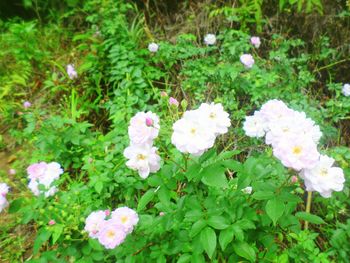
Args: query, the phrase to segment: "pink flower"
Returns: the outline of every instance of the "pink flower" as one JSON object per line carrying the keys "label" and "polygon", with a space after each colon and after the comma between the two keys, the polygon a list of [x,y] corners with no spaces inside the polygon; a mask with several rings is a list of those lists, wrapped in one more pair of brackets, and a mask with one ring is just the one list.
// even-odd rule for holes
{"label": "pink flower", "polygon": [[153,121],[152,118],[148,117],[146,117],[146,125],[149,127],[153,125]]}
{"label": "pink flower", "polygon": [[100,230],[106,222],[105,218],[107,216],[106,215],[105,211],[95,211],[97,212],[93,212],[86,218],[85,222],[85,225],[84,230],[88,232],[89,233],[89,237],[94,238],[98,238],[98,235]]}
{"label": "pink flower", "polygon": [[161,97],[167,97],[169,95],[164,91],[163,91],[160,93]]}
{"label": "pink flower", "polygon": [[23,104],[23,106],[25,109],[29,109],[27,108],[31,107],[31,103],[29,101],[25,101]]}
{"label": "pink flower", "polygon": [[6,183],[0,183],[0,196],[6,197],[7,194],[10,188],[9,187]]}
{"label": "pink flower", "polygon": [[11,168],[12,169],[9,169],[8,173],[11,175],[15,175],[16,174],[16,170]]}
{"label": "pink flower", "polygon": [[45,162],[41,162],[39,163],[35,163],[31,165],[27,168],[27,172],[29,176],[30,179],[37,179],[41,178],[44,174],[46,170],[47,166],[47,163]]}
{"label": "pink flower", "polygon": [[101,229],[98,234],[98,240],[105,248],[109,249],[113,249],[124,241],[126,236],[127,235],[122,226],[112,219],[110,219],[104,223]]}
{"label": "pink flower", "polygon": [[298,177],[296,176],[292,176],[291,181],[293,183],[297,183],[298,181]]}
{"label": "pink flower", "polygon": [[48,225],[51,225],[49,226],[54,225],[56,224],[55,220],[51,219],[48,223]]}
{"label": "pink flower", "polygon": [[261,44],[260,38],[256,36],[252,36],[250,40],[251,44],[256,48],[259,48]]}
{"label": "pink flower", "polygon": [[130,233],[132,232],[134,227],[138,222],[139,220],[138,215],[134,210],[127,207],[122,207],[118,208],[112,212],[112,219],[120,225],[123,226],[124,229],[126,233]]}
{"label": "pink flower", "polygon": [[105,210],[105,215],[108,216],[111,214],[110,210]]}
{"label": "pink flower", "polygon": [[247,54],[243,54],[240,58],[241,63],[247,68],[252,68],[255,62],[253,57],[251,56],[253,55]]}
{"label": "pink flower", "polygon": [[179,103],[175,98],[171,97],[169,99],[169,103],[170,105],[174,105],[176,107],[180,106],[179,105]]}
{"label": "pink flower", "polygon": [[[159,124],[159,117],[155,114],[150,111],[146,113],[144,112],[138,112],[135,116],[131,118],[129,127],[128,128],[128,133],[132,144],[138,144],[151,143],[158,135],[160,127]],[[147,125],[152,121],[152,125],[151,126]]]}

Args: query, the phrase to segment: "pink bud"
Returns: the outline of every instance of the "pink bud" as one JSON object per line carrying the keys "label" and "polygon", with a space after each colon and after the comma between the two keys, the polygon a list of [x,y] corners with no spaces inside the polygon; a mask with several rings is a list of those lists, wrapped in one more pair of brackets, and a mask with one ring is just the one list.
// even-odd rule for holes
{"label": "pink bud", "polygon": [[2,193],[1,195],[4,197],[6,197],[6,194],[8,193]]}
{"label": "pink bud", "polygon": [[32,104],[28,101],[26,101],[23,103],[23,107],[26,109],[30,107],[31,105]]}
{"label": "pink bud", "polygon": [[56,224],[55,220],[51,220],[47,223],[51,226],[52,225],[54,225]]}
{"label": "pink bud", "polygon": [[15,175],[16,174],[16,170],[11,168],[12,169],[9,169],[8,173],[11,175]]}
{"label": "pink bud", "polygon": [[291,179],[292,184],[293,183],[297,183],[298,181],[298,177],[296,176],[292,176]]}
{"label": "pink bud", "polygon": [[169,99],[169,104],[172,105],[176,106],[177,108],[179,105],[179,103],[175,98],[171,97]]}
{"label": "pink bud", "polygon": [[164,212],[160,212],[159,215],[160,216],[164,216],[166,214]]}
{"label": "pink bud", "polygon": [[105,215],[108,216],[111,214],[110,210],[105,210]]}
{"label": "pink bud", "polygon": [[164,91],[163,91],[160,93],[161,97],[167,97],[169,95]]}
{"label": "pink bud", "polygon": [[146,118],[146,125],[149,127],[153,125],[153,120],[151,118],[147,117]]}

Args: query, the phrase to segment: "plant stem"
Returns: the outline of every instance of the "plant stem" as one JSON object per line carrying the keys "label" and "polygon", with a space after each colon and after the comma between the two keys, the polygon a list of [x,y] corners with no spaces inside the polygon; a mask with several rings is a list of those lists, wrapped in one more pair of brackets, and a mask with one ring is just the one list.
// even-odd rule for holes
{"label": "plant stem", "polygon": [[[311,208],[312,196],[312,191],[308,191],[307,199],[306,210],[307,213],[310,213]],[[305,221],[304,230],[308,230],[309,222],[307,221]]]}

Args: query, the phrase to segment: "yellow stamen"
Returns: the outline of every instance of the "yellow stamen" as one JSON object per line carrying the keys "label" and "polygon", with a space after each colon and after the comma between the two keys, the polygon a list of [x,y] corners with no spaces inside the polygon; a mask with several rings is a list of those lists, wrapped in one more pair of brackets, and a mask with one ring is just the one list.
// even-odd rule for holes
{"label": "yellow stamen", "polygon": [[121,216],[121,219],[122,223],[126,223],[128,221],[128,217],[126,216]]}
{"label": "yellow stamen", "polygon": [[216,118],[216,114],[212,112],[213,113],[210,113],[209,117],[212,119]]}
{"label": "yellow stamen", "polygon": [[320,175],[323,176],[327,176],[328,174],[328,169],[324,168],[322,170],[321,168]]}
{"label": "yellow stamen", "polygon": [[293,154],[297,155],[301,154],[302,150],[302,147],[298,146],[295,146],[295,148],[294,146],[292,150]]}
{"label": "yellow stamen", "polygon": [[113,230],[109,230],[106,235],[107,235],[108,238],[113,238],[115,236],[115,232]]}
{"label": "yellow stamen", "polygon": [[138,154],[137,157],[138,160],[145,160],[146,158],[146,156],[142,154]]}
{"label": "yellow stamen", "polygon": [[190,131],[193,136],[196,132],[196,129],[194,128],[193,127]]}

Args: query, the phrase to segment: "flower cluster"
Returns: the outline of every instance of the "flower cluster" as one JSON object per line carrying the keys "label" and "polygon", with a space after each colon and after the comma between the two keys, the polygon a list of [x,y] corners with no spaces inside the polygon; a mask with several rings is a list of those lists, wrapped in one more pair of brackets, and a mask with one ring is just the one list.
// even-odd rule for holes
{"label": "flower cluster", "polygon": [[8,206],[8,202],[6,198],[7,192],[8,194],[9,189],[8,185],[5,183],[0,183],[0,211],[1,213],[3,209]]}
{"label": "flower cluster", "polygon": [[115,209],[111,214],[108,210],[106,211],[99,211],[93,212],[86,218],[85,223],[85,229],[88,233],[90,238],[97,239],[105,248],[109,249],[113,249],[124,241],[127,235],[131,233],[139,220],[137,213],[133,210],[127,207],[122,207]]}
{"label": "flower cluster", "polygon": [[149,111],[148,113],[143,112],[139,112],[130,120],[130,124],[128,128],[128,132],[130,140],[130,144],[124,151],[124,155],[128,160],[126,164],[130,169],[138,171],[139,175],[144,179],[148,177],[149,173],[157,172],[160,168],[160,158],[157,152],[157,148],[153,146],[153,140],[158,136],[160,127],[159,123],[159,119],[157,115]]}
{"label": "flower cluster", "polygon": [[254,115],[246,117],[243,128],[247,136],[254,137],[261,137],[265,136],[265,142],[273,147],[273,153],[282,163],[286,167],[299,171],[301,176],[305,181],[306,188],[310,191],[318,191],[323,197],[329,197],[332,191],[341,191],[343,187],[344,177],[342,169],[332,167],[334,160],[326,156],[321,156],[317,149],[317,145],[322,135],[319,126],[312,120],[306,117],[305,113],[292,110],[283,102],[275,99],[269,101],[262,106],[260,111],[255,111]]}
{"label": "flower cluster", "polygon": [[198,156],[202,155],[205,151],[213,146],[216,138],[218,135],[226,133],[228,131],[228,127],[231,125],[228,113],[224,111],[223,106],[219,103],[217,104],[213,103],[209,104],[203,102],[197,110],[186,111],[181,119],[177,121],[173,124],[173,133],[171,139],[172,142],[180,152],[194,154],[192,155]]}
{"label": "flower cluster", "polygon": [[56,186],[52,186],[52,183],[59,178],[63,171],[60,165],[56,162],[47,163],[45,162],[41,162],[39,163],[35,163],[31,165],[27,168],[28,177],[30,181],[29,182],[28,186],[34,195],[38,196],[42,193],[44,193],[46,197],[54,195],[58,190]]}

